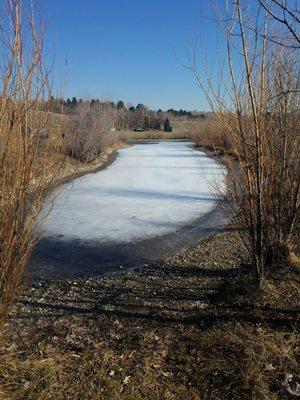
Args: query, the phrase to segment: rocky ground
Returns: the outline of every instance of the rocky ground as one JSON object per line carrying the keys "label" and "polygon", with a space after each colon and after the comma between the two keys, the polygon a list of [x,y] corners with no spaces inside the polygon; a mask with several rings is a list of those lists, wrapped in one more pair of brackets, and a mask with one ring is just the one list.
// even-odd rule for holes
{"label": "rocky ground", "polygon": [[299,294],[299,277],[290,266],[278,272],[273,280],[266,280],[259,289],[248,275],[249,261],[237,232],[223,231],[202,240],[197,244],[173,256],[131,271],[120,270],[117,274],[94,278],[36,283],[25,288],[20,304],[14,308],[4,329],[1,343],[0,394],[6,399],[200,399],[268,399],[287,398],[297,387],[297,340],[296,329]]}
{"label": "rocky ground", "polygon": [[[202,326],[205,322],[205,315],[211,312],[214,306],[218,288],[222,282],[238,275],[243,255],[240,242],[235,234],[222,233],[203,240],[199,244],[181,252],[177,255],[131,271],[121,271],[116,274],[110,274],[96,278],[87,278],[62,281],[56,280],[40,283],[36,283],[26,288],[20,305],[13,310],[7,328],[12,328],[11,343],[7,346],[15,345],[27,347],[29,352],[38,346],[44,355],[49,351],[71,350],[68,342],[70,331],[74,340],[76,336],[76,326],[70,330],[70,324],[77,324],[88,323],[90,318],[102,319],[105,323],[112,318],[126,318],[126,322],[131,324],[140,323],[145,320],[154,327],[159,323],[180,323],[185,324],[198,323]],[[86,338],[82,337],[81,343],[77,343],[78,347],[85,348],[90,341]],[[26,330],[31,330],[27,338],[31,338],[26,344]],[[31,339],[33,332],[37,342],[33,343]],[[38,338],[42,334],[43,338],[42,343],[38,342]],[[20,339],[18,325],[23,332]],[[224,252],[224,239],[228,243]],[[199,320],[199,311],[203,317]],[[92,325],[92,330],[99,330]],[[62,334],[66,329],[66,337]],[[35,321],[34,326],[31,319]]]}

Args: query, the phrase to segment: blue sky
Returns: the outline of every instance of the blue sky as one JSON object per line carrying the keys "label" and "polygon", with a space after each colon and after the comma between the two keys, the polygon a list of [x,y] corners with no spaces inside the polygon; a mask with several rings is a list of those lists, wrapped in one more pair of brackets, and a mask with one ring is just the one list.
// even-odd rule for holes
{"label": "blue sky", "polygon": [[61,85],[64,97],[110,98],[116,101],[121,99],[134,105],[141,102],[152,108],[178,108],[205,110],[209,109],[204,97],[197,86],[192,73],[181,65],[179,61],[186,62],[186,48],[193,49],[198,41],[207,52],[208,56],[213,58],[217,42],[216,27],[214,23],[202,18],[201,14],[208,15],[208,1],[202,0],[51,0],[43,0],[43,10],[48,18],[47,48],[51,49],[50,54],[55,57],[54,68],[54,90],[58,95]]}

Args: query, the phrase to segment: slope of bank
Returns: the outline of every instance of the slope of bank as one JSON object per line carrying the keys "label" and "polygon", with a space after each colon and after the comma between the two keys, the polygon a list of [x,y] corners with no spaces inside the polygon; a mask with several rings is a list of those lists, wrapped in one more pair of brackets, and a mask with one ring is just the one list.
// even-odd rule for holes
{"label": "slope of bank", "polygon": [[4,399],[158,399],[280,399],[295,388],[297,377],[297,336],[295,332],[299,294],[299,278],[292,270],[279,272],[273,280],[265,281],[258,291],[247,274],[249,259],[236,232],[224,231],[206,238],[174,256],[158,261],[139,269],[96,278],[39,283],[28,287],[19,306],[13,309],[3,332],[1,348],[0,388]]}
{"label": "slope of bank", "polygon": [[104,151],[93,161],[88,163],[79,161],[67,156],[60,156],[65,158],[61,162],[62,167],[57,180],[55,181],[53,186],[58,186],[63,183],[67,182],[82,176],[86,174],[99,171],[105,168],[113,162],[116,156],[119,149],[127,147],[126,143],[122,141],[117,141],[110,146]]}

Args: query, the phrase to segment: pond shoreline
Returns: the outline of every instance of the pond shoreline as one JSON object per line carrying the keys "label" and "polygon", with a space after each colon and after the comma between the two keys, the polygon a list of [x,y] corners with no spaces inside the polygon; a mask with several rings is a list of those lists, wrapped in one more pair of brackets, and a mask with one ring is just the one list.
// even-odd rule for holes
{"label": "pond shoreline", "polygon": [[46,190],[47,193],[50,193],[57,188],[63,185],[88,174],[93,174],[105,169],[115,161],[118,155],[118,151],[123,148],[127,147],[127,144],[123,142],[119,142],[114,145],[110,147],[94,161],[90,163],[81,163],[81,165],[75,168],[75,172],[73,171],[68,173],[67,168],[62,171],[63,175],[49,185]]}
{"label": "pond shoreline", "polygon": [[[79,167],[80,171],[68,173],[62,177],[59,178],[48,187],[47,191],[51,191],[60,186],[67,183],[84,176],[88,174],[93,174],[105,169],[109,166],[115,161],[118,156],[119,150],[135,144],[166,142],[191,142],[191,139],[146,139],[126,140],[119,142],[115,145],[106,150],[103,155],[100,155],[94,162],[90,163],[83,163],[81,167]],[[217,151],[212,150],[210,146],[197,146],[193,144],[193,148],[199,151],[203,152],[209,157],[217,161],[221,164],[226,166],[227,165],[223,158],[221,154]]]}
{"label": "pond shoreline", "polygon": [[[41,239],[34,252],[29,265],[31,279],[37,280],[54,279],[68,279],[83,276],[95,276],[116,271],[121,265],[123,269],[131,269],[152,262],[154,259],[173,255],[196,242],[202,238],[223,228],[226,222],[226,218],[223,212],[222,201],[215,199],[211,209],[190,220],[169,233],[159,232],[149,237],[118,242],[114,241],[101,243],[94,240],[69,239],[60,234],[56,239],[55,235],[45,237]],[[118,157],[117,152],[113,152],[108,160],[98,168],[93,171],[88,171],[83,174],[95,173],[111,164]],[[151,140],[146,143],[156,144],[160,142],[184,142],[180,140]],[[145,144],[144,140],[129,141],[129,144]],[[73,177],[67,177],[64,183],[70,182]],[[202,157],[206,158],[206,153],[202,152]],[[188,148],[193,148],[191,143]],[[75,179],[80,176],[76,175]]]}

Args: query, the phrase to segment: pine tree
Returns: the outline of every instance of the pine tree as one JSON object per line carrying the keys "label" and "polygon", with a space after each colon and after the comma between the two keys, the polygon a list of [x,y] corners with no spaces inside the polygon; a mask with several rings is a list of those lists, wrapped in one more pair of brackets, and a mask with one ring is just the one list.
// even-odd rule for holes
{"label": "pine tree", "polygon": [[122,101],[118,101],[117,105],[117,109],[121,109],[125,108],[124,102]]}
{"label": "pine tree", "polygon": [[170,126],[170,122],[168,118],[167,117],[164,123],[164,131],[167,132],[172,132],[172,127]]}
{"label": "pine tree", "polygon": [[77,104],[77,100],[76,97],[73,97],[72,100],[72,107],[75,108],[76,108],[78,103]]}

